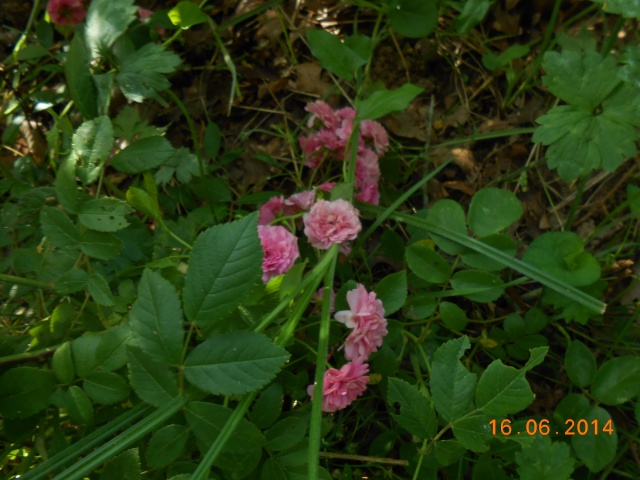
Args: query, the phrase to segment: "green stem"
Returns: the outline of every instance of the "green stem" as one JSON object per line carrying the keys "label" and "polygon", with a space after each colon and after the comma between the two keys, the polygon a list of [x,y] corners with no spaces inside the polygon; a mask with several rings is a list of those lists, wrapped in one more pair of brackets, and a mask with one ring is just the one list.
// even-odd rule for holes
{"label": "green stem", "polygon": [[192,246],[188,243],[179,237],[170,229],[169,228],[161,218],[157,218],[157,220],[162,228],[175,240],[181,244],[186,248],[189,250],[192,250]]}
{"label": "green stem", "polygon": [[17,60],[17,56],[20,50],[26,41],[29,32],[32,26],[35,19],[36,13],[40,8],[40,0],[35,0],[33,7],[31,10],[29,18],[25,29],[21,35],[13,50],[12,54],[13,58]]}
{"label": "green stem", "polygon": [[242,96],[238,85],[237,76],[237,72],[235,65],[218,32],[219,28],[217,24],[211,18],[207,16],[207,21],[210,27],[215,40],[218,47],[222,53],[224,61],[232,76],[232,85],[229,99],[228,112],[229,116],[233,105],[234,94],[241,98]]}
{"label": "green stem", "polygon": [[587,181],[587,177],[585,174],[581,179],[576,194],[572,203],[570,209],[567,219],[563,228],[564,231],[570,231],[572,225],[576,214],[582,200],[585,186]]}
{"label": "green stem", "polygon": [[4,274],[0,274],[0,282],[6,283],[10,283],[27,286],[44,289],[52,288],[52,285],[46,282],[30,279]]}
{"label": "green stem", "polygon": [[192,118],[184,104],[171,89],[167,89],[166,92],[171,99],[178,107],[187,121],[188,126],[192,139],[196,156],[198,160],[200,174],[203,179],[205,176],[205,169],[203,159],[201,153],[199,138]]}
{"label": "green stem", "polygon": [[[601,52],[602,56],[607,56],[611,50],[617,38],[618,33],[624,24],[625,22],[625,18],[621,16],[618,19],[613,29],[608,32],[604,40]],[[606,20],[604,23],[606,26]]]}
{"label": "green stem", "polygon": [[11,355],[0,357],[0,366],[5,366],[11,364],[26,362],[36,361],[40,361],[53,354],[58,347],[56,346],[43,349]]}
{"label": "green stem", "polygon": [[319,465],[319,457],[321,438],[322,404],[324,378],[326,366],[326,360],[328,352],[331,312],[331,291],[333,283],[339,245],[333,245],[327,255],[332,257],[331,263],[326,272],[324,284],[325,292],[323,300],[316,363],[316,368],[314,380],[314,388],[310,426],[308,456],[308,480],[316,480],[318,477]]}

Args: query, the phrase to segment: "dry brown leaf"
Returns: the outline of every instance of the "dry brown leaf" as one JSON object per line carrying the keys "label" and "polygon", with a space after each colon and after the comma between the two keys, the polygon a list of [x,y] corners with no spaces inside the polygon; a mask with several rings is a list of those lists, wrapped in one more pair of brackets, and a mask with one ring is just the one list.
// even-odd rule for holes
{"label": "dry brown leaf", "polygon": [[469,178],[474,179],[478,173],[478,165],[472,151],[467,148],[456,148],[450,149],[446,147],[442,147],[432,151],[430,155],[433,160],[436,164],[441,164],[449,160],[453,161]]}
{"label": "dry brown leaf", "polygon": [[427,138],[427,129],[417,108],[411,106],[406,110],[399,113],[389,115],[382,119],[381,123],[394,135],[399,137],[416,139],[422,142],[426,142]]}
{"label": "dry brown leaf", "polygon": [[322,68],[319,64],[312,62],[308,62],[297,65],[294,69],[296,76],[296,80],[293,84],[293,88],[299,92],[306,93],[311,95],[324,97],[332,87],[332,85],[322,79]]}

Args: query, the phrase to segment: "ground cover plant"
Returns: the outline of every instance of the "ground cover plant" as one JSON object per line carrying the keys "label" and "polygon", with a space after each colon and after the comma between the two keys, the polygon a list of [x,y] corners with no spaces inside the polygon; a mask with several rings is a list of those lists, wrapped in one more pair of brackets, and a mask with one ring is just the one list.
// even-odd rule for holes
{"label": "ground cover plant", "polygon": [[639,10],[634,2],[417,1],[401,0],[217,2],[106,0],[11,2],[2,11],[0,235],[0,470],[6,479],[333,479],[639,479],[640,372],[637,265],[639,194],[636,150],[640,125]]}

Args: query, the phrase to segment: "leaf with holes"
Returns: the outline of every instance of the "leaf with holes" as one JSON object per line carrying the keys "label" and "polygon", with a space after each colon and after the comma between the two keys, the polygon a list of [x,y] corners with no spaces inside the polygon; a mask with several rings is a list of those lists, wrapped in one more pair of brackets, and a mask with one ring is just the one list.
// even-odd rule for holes
{"label": "leaf with holes", "polygon": [[130,214],[133,210],[128,204],[113,197],[104,197],[85,202],[81,207],[78,217],[79,222],[87,228],[103,232],[112,232],[120,230],[129,225],[126,215]]}

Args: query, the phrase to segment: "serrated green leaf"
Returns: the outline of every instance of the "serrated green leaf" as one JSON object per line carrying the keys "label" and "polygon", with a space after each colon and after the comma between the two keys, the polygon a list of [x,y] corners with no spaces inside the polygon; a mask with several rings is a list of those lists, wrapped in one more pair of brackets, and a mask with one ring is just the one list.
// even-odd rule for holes
{"label": "serrated green leaf", "polygon": [[181,28],[186,29],[194,25],[195,25],[207,22],[207,17],[198,6],[198,5],[188,1],[181,1],[173,8],[167,14],[173,24]]}
{"label": "serrated green leaf", "polygon": [[393,112],[402,111],[406,109],[414,98],[424,91],[424,89],[408,83],[395,90],[377,90],[367,98],[359,102],[357,108],[358,116],[363,120],[368,119],[373,120]]}
{"label": "serrated green leaf", "polygon": [[89,424],[93,422],[94,414],[94,410],[91,401],[83,389],[74,385],[67,390],[64,402],[65,407],[70,418],[75,422],[81,424]]}
{"label": "serrated green leaf", "polygon": [[98,274],[91,274],[88,279],[87,286],[88,291],[96,303],[105,306],[113,306],[114,302],[110,287],[104,277]]}
{"label": "serrated green leaf", "polygon": [[119,171],[132,174],[141,173],[161,165],[171,157],[175,151],[171,144],[165,137],[159,136],[152,136],[143,138],[132,143],[111,159],[111,165]]}
{"label": "serrated green leaf", "polygon": [[[599,472],[614,460],[617,451],[618,441],[618,436],[611,417],[607,410],[595,405],[591,405],[571,419],[577,423],[573,430],[575,434],[571,438],[571,442],[578,458],[593,472]],[[611,426],[614,432],[611,434],[602,430],[606,426]],[[587,434],[580,434],[580,432],[586,428]]]}
{"label": "serrated green leaf", "polygon": [[541,235],[532,242],[523,256],[522,260],[527,263],[546,272],[567,283],[574,286],[583,286],[592,284],[600,278],[600,267],[598,261],[591,255],[584,251],[584,243],[578,235],[572,232],[548,232]]}
{"label": "serrated green leaf", "polygon": [[87,230],[81,234],[81,238],[80,249],[85,255],[103,260],[109,260],[114,258],[124,250],[124,243],[119,238],[112,234],[104,232],[100,232],[93,230]]}
{"label": "serrated green leaf", "polygon": [[96,87],[97,95],[98,115],[109,115],[109,107],[111,102],[115,73],[112,71],[102,74],[93,74],[92,78]]}
{"label": "serrated green leaf", "polygon": [[466,452],[466,448],[457,441],[455,440],[440,440],[435,443],[434,454],[440,465],[447,466],[452,464],[460,460]]}
{"label": "serrated green leaf", "polygon": [[391,274],[382,279],[374,289],[378,299],[382,301],[384,308],[385,316],[391,315],[401,309],[405,302],[407,295],[407,278],[406,271],[402,269],[402,271]]}
{"label": "serrated green leaf", "polygon": [[365,65],[367,61],[363,59],[355,52],[347,46],[335,35],[333,35],[325,30],[308,30],[307,37],[311,52],[318,60],[323,68],[347,80],[352,80],[354,71],[360,67]]}
{"label": "serrated green leaf", "polygon": [[[117,77],[118,85],[127,99],[131,101],[141,102],[145,99],[154,97],[157,93],[170,87],[171,83],[162,75],[174,72],[181,60],[176,54],[166,51],[163,46],[155,43],[147,43],[143,47],[128,55],[121,62]],[[181,2],[195,5],[188,2]]]}
{"label": "serrated green leaf", "polygon": [[405,251],[406,260],[407,264],[413,273],[418,277],[429,282],[436,283],[443,283],[448,280],[452,272],[451,266],[445,259],[432,248],[431,248],[423,241],[419,241],[408,246]]}
{"label": "serrated green leaf", "polygon": [[90,398],[97,403],[108,405],[123,401],[129,397],[129,387],[126,381],[120,375],[110,372],[103,372],[97,371],[90,374],[83,382],[83,388]]}
{"label": "serrated green leaf", "polygon": [[571,456],[569,446],[562,442],[553,442],[549,436],[536,435],[530,446],[515,454],[517,466],[517,470],[521,480],[538,480],[543,478],[546,480],[568,480],[573,472],[574,468],[574,461]]}
{"label": "serrated green leaf", "polygon": [[477,453],[484,452],[488,450],[487,442],[496,437],[492,433],[491,428],[489,423],[493,418],[487,415],[474,415],[469,417],[465,417],[453,422],[452,429],[454,436],[464,447]]}
{"label": "serrated green leaf", "polygon": [[565,367],[570,380],[575,386],[584,388],[589,385],[596,371],[597,366],[595,358],[592,352],[583,343],[578,340],[573,340],[567,348],[565,356]]}
{"label": "serrated green leaf", "polygon": [[44,205],[40,213],[40,221],[43,232],[49,241],[55,246],[62,249],[73,249],[77,248],[80,241],[80,234],[75,226],[69,218],[62,210]]}
{"label": "serrated green leaf", "polygon": [[130,187],[126,194],[127,202],[137,210],[155,219],[161,218],[162,216],[158,202],[144,190],[134,187]]}
{"label": "serrated green leaf", "polygon": [[59,346],[54,353],[52,361],[52,368],[57,380],[64,384],[68,384],[72,383],[75,377],[75,369],[72,356],[71,345],[68,341]]}
{"label": "serrated green leaf", "polygon": [[185,451],[190,432],[188,428],[182,425],[172,424],[164,427],[154,433],[149,441],[148,447],[146,451],[146,460],[149,466],[153,468],[161,468],[170,464],[179,458]]}
{"label": "serrated green leaf", "polygon": [[627,18],[633,18],[640,19],[640,0],[591,0],[596,3],[603,4],[603,8],[606,13],[615,14],[619,14]]}
{"label": "serrated green leaf", "polygon": [[166,365],[159,364],[138,348],[130,346],[126,348],[129,361],[129,371],[130,383],[136,394],[144,401],[156,407],[160,407],[178,395],[178,389],[175,375],[170,370]]}
{"label": "serrated green leaf", "polygon": [[531,351],[530,359],[522,369],[517,369],[503,364],[501,360],[494,360],[483,373],[478,382],[475,399],[477,408],[485,414],[500,417],[521,411],[529,405],[535,397],[525,377],[526,372],[543,361],[547,351],[547,347],[539,347]]}
{"label": "serrated green leaf", "polygon": [[183,297],[185,312],[189,320],[196,323],[208,333],[215,327],[219,327],[227,314],[238,305],[261,279],[262,250],[257,233],[257,212],[239,221],[215,226],[200,234],[194,244],[190,259],[190,265],[186,276]]}
{"label": "serrated green leaf", "polygon": [[477,381],[477,375],[468,371],[459,360],[470,345],[469,339],[464,336],[449,341],[440,346],[435,352],[432,363],[430,383],[430,388],[435,408],[445,421],[450,422],[456,420],[473,409],[473,398]]}
{"label": "serrated green leaf", "polygon": [[281,451],[295,446],[302,441],[307,430],[308,419],[295,416],[290,416],[279,421],[266,431],[265,435],[267,442],[267,448],[271,451]]}
{"label": "serrated green leaf", "polygon": [[108,371],[115,371],[127,364],[127,359],[126,344],[130,337],[130,331],[127,325],[119,325],[111,328],[100,334],[100,340],[95,350],[95,363],[99,365],[101,370]]}
{"label": "serrated green leaf", "polygon": [[87,228],[103,232],[113,232],[125,228],[129,223],[125,216],[134,211],[129,205],[122,201],[112,197],[103,197],[85,202],[81,207],[78,217],[79,222]]}
{"label": "serrated green leaf", "polygon": [[138,448],[133,448],[128,450],[127,450],[113,458],[106,463],[100,476],[100,480],[112,480],[116,479],[121,480],[141,480],[141,469]]}
{"label": "serrated green leaf", "polygon": [[477,270],[463,270],[455,273],[451,279],[450,282],[455,294],[463,296],[471,300],[479,302],[491,302],[496,300],[501,296],[504,291],[504,283],[500,277],[494,273]]}
{"label": "serrated green leaf", "polygon": [[251,420],[258,428],[265,429],[272,425],[279,417],[283,407],[283,389],[280,383],[274,382],[262,391],[254,404],[251,414]]}
{"label": "serrated green leaf", "polygon": [[62,162],[56,175],[55,184],[56,195],[61,205],[67,210],[72,213],[78,213],[81,206],[84,195],[79,192],[76,182],[76,161],[77,159],[75,155],[68,155]]}
{"label": "serrated green leaf", "polygon": [[618,73],[618,77],[624,81],[633,84],[636,88],[640,87],[640,48],[635,45],[627,45],[620,60],[625,64]]}
{"label": "serrated green leaf", "polygon": [[[217,437],[229,418],[233,412],[231,409],[215,404],[204,402],[190,402],[185,409],[185,415],[190,426],[198,440],[202,443],[205,452]],[[254,424],[245,419],[241,419],[237,427],[233,432],[224,447],[224,451],[233,452],[241,452],[249,450],[261,448],[266,444],[266,439]]]}
{"label": "serrated green leaf", "polygon": [[106,57],[110,48],[118,38],[126,31],[129,24],[135,19],[138,8],[133,5],[133,0],[92,0],[88,7],[84,30],[86,42],[91,54],[91,58]]}
{"label": "serrated green leaf", "polygon": [[443,301],[439,305],[440,316],[444,324],[449,328],[455,331],[461,331],[466,327],[468,320],[464,311],[454,303]]}
{"label": "serrated green leaf", "polygon": [[395,378],[389,378],[387,399],[389,403],[400,403],[400,414],[392,414],[392,416],[398,424],[414,435],[424,439],[430,439],[435,435],[437,427],[437,423],[433,405],[428,399],[413,386],[403,380]]}
{"label": "serrated green leaf", "polygon": [[109,117],[105,116],[101,116],[92,120],[85,121],[75,132],[72,139],[72,152],[77,158],[76,165],[78,176],[85,185],[89,185],[96,181],[104,167],[104,163],[109,154],[114,141],[113,130]]}
{"label": "serrated green leaf", "polygon": [[73,340],[71,344],[73,357],[77,375],[81,377],[86,377],[93,371],[96,365],[96,351],[101,341],[101,335],[95,332],[85,332],[82,336]]}
{"label": "serrated green leaf", "polygon": [[602,364],[593,377],[591,388],[591,392],[597,400],[607,405],[619,405],[629,400],[640,393],[640,357],[634,356],[623,356],[608,360]]}
{"label": "serrated green leaf", "polygon": [[438,9],[435,2],[431,1],[417,0],[398,0],[388,14],[389,20],[394,30],[401,35],[411,38],[419,38],[428,36],[433,30],[437,24],[438,20]]}
{"label": "serrated green leaf", "polygon": [[138,289],[138,297],[132,307],[130,314],[130,325],[133,343],[158,362],[168,364],[177,364],[181,362],[184,334],[184,330],[180,300],[174,286],[158,273],[145,268]]}
{"label": "serrated green leaf", "polygon": [[65,67],[65,75],[70,95],[75,105],[82,114],[84,118],[89,119],[95,118],[98,114],[97,103],[97,91],[90,71],[88,53],[86,49],[81,34],[75,34],[68,50]]}
{"label": "serrated green leaf", "polygon": [[522,213],[522,207],[519,200],[511,191],[494,188],[485,188],[478,191],[473,197],[469,207],[468,218],[469,226],[473,233],[480,237],[491,235],[507,228],[521,217]]}
{"label": "serrated green leaf", "polygon": [[192,350],[185,360],[183,371],[187,379],[201,390],[209,393],[223,395],[237,395],[257,390],[271,381],[289,358],[288,352],[282,348],[274,344],[266,337],[261,334],[245,331],[236,331],[209,338]]}
{"label": "serrated green leaf", "polygon": [[36,414],[46,408],[49,402],[49,397],[53,392],[56,385],[56,378],[53,371],[30,367],[17,367],[4,372],[0,379],[0,413],[4,418],[13,419],[25,418]]}

